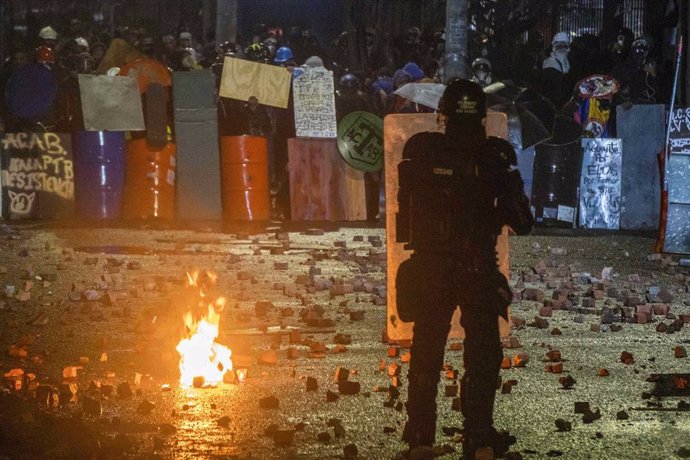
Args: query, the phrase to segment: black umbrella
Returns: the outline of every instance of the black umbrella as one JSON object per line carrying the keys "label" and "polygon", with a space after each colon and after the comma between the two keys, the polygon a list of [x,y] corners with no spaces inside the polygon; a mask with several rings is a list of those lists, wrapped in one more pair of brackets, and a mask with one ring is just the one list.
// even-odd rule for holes
{"label": "black umbrella", "polygon": [[552,137],[553,128],[556,112],[554,105],[544,96],[533,90],[516,86],[509,82],[502,82],[490,86],[485,89],[487,93],[487,102],[490,109],[508,114],[509,120],[509,136],[516,136],[516,129],[520,135],[520,139],[518,143],[522,146],[523,150],[538,144]]}

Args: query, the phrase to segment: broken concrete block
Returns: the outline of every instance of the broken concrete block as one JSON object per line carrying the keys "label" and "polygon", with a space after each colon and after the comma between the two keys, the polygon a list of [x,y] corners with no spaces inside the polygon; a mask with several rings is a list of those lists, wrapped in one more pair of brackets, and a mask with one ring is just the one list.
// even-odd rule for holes
{"label": "broken concrete block", "polygon": [[279,399],[274,396],[268,396],[259,399],[259,407],[263,409],[271,409],[278,408],[279,406]]}
{"label": "broken concrete block", "polygon": [[625,364],[628,365],[634,364],[634,361],[633,354],[629,352],[625,351],[623,351],[620,357],[620,361]]}
{"label": "broken concrete block", "polygon": [[338,390],[340,394],[347,395],[354,395],[360,392],[361,386],[359,382],[348,381],[344,381],[340,380],[342,381],[338,381]]}
{"label": "broken concrete block", "polygon": [[343,381],[347,381],[351,372],[347,369],[342,367],[337,367],[334,376],[334,383],[337,383]]}
{"label": "broken concrete block", "polygon": [[553,315],[553,309],[550,307],[545,307],[547,306],[540,308],[539,312],[539,316],[544,317],[552,317]]}
{"label": "broken concrete block", "polygon": [[117,395],[121,398],[128,398],[133,396],[133,393],[130,386],[128,382],[125,381],[118,385],[117,390]]}
{"label": "broken concrete block", "polygon": [[526,353],[518,353],[512,357],[511,362],[512,367],[523,367],[528,363],[529,359],[529,355]]}
{"label": "broken concrete block", "polygon": [[552,350],[551,350],[546,353],[546,357],[549,362],[558,362],[562,361],[562,358],[560,350],[554,349]]}
{"label": "broken concrete block", "polygon": [[539,302],[543,301],[544,297],[543,291],[539,289],[533,288],[527,288],[522,291],[521,295],[523,300],[535,301]]}
{"label": "broken concrete block", "polygon": [[255,316],[260,317],[264,317],[267,315],[268,311],[272,309],[274,307],[273,306],[272,302],[268,301],[257,301],[255,304]]}
{"label": "broken concrete block", "polygon": [[143,400],[139,405],[137,408],[137,413],[143,415],[147,415],[155,408],[155,404],[147,400]]}

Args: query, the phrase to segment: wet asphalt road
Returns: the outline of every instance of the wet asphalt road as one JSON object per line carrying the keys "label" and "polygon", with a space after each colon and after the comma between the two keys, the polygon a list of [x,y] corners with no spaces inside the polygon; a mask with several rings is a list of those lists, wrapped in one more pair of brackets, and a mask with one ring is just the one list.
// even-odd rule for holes
{"label": "wet asphalt road", "polygon": [[[0,455],[12,458],[339,458],[348,444],[355,444],[360,458],[392,458],[406,447],[399,441],[406,415],[397,401],[404,401],[406,364],[386,354],[391,345],[382,341],[385,313],[385,231],[380,228],[326,226],[323,234],[302,228],[222,232],[147,228],[97,228],[31,225],[3,226],[0,238],[0,340],[3,352],[0,363],[3,373],[16,369],[35,374],[39,383],[61,389],[63,368],[80,364],[75,399],[66,398],[55,408],[45,408],[32,391],[10,391],[11,379],[5,378],[0,399]],[[654,408],[641,394],[655,387],[645,380],[653,373],[690,373],[689,358],[674,358],[675,346],[690,348],[688,325],[673,334],[656,332],[659,323],[672,321],[656,315],[649,324],[622,323],[621,331],[596,330],[602,307],[619,308],[622,300],[606,297],[589,310],[556,310],[545,329],[525,325],[512,331],[522,348],[505,350],[505,355],[529,354],[527,366],[502,371],[502,381],[517,380],[510,393],[497,395],[496,424],[518,436],[513,450],[526,458],[675,458],[690,446],[690,412],[673,410],[689,396],[663,397]],[[673,294],[671,313],[689,315],[686,268],[676,266],[677,258],[649,260],[655,240],[645,236],[556,232],[511,238],[512,285],[543,260],[548,268],[544,277],[528,277],[525,286],[539,288],[550,298],[554,285],[568,280],[582,298],[590,286],[585,273],[599,278],[603,267],[614,267],[611,285],[642,297],[650,288],[665,287]],[[248,369],[247,381],[205,389],[179,387],[175,346],[184,333],[182,316],[195,301],[183,284],[184,272],[197,268],[219,274],[213,293],[228,297],[219,340],[231,348],[237,364]],[[457,458],[462,447],[454,433],[463,423],[440,387],[438,442],[456,451],[440,458]],[[333,376],[338,366],[354,371],[349,379],[361,383],[361,391],[327,403],[326,391],[339,392]],[[310,266],[321,270],[315,278],[353,285],[356,291],[342,295],[309,283]],[[401,398],[387,404],[389,379],[385,366],[395,362],[401,367]],[[532,323],[542,303],[523,299],[513,304],[512,315]],[[547,350],[561,350],[564,373],[544,372]],[[573,408],[579,400],[600,411],[600,418],[586,424]],[[462,351],[447,351],[448,365],[462,369]],[[84,406],[87,397],[100,403],[103,414],[98,418]],[[255,314],[256,301],[270,301],[273,306],[263,318]],[[259,399],[275,395],[279,408],[260,408]],[[337,348],[333,338],[337,333],[350,335],[352,343]],[[126,399],[117,395],[117,387],[127,381],[134,394]],[[567,391],[557,380],[568,374],[577,382]],[[557,432],[555,419],[571,422],[572,431]],[[623,364],[619,357],[624,350],[634,354],[635,364]],[[306,377],[315,377],[319,389],[307,392]],[[11,346],[26,349],[26,357],[10,356]],[[92,380],[114,390],[89,391]],[[300,330],[300,342],[290,343],[290,330]],[[351,311],[364,311],[363,320],[351,320]],[[621,410],[628,414],[628,420],[616,419]],[[602,367],[609,371],[607,378],[597,375]],[[281,435],[293,439],[281,446]],[[259,357],[275,362],[260,365]],[[142,411],[144,400],[154,405]],[[312,311],[310,324],[302,320]],[[556,326],[562,335],[551,335]]]}

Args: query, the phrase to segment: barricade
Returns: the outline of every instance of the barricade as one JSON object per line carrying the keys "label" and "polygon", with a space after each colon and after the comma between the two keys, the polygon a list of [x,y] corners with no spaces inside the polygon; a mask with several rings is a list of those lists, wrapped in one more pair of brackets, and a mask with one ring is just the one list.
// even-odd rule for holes
{"label": "barricade", "polygon": [[125,174],[125,141],[124,132],[84,131],[73,132],[73,145],[75,164],[75,198],[77,215],[82,218],[93,219],[116,219],[120,217],[121,213]]}
{"label": "barricade", "polygon": [[169,142],[161,149],[155,149],[148,144],[145,138],[131,140],[127,142],[126,151],[127,158],[126,163],[125,185],[122,216],[127,219],[138,219],[157,218],[171,220],[175,218],[175,159],[176,147],[174,143]]}
{"label": "barricade", "polygon": [[226,220],[268,220],[270,216],[270,200],[268,178],[268,163],[267,159],[268,143],[265,137],[243,135],[245,136],[222,136],[220,140],[221,170],[221,187],[223,215]]}

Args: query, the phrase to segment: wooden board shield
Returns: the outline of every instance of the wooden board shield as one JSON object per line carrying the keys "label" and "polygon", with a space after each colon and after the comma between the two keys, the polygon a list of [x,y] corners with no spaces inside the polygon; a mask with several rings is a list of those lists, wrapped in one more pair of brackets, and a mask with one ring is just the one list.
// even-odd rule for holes
{"label": "wooden board shield", "polygon": [[364,220],[366,216],[364,180],[364,174],[348,165],[339,155],[335,139],[324,139],[290,138],[288,144],[291,209],[291,219],[296,220],[313,220],[346,221]]}
{"label": "wooden board shield", "polygon": [[236,58],[226,57],[224,63],[219,92],[219,96],[246,101],[252,96],[256,96],[260,104],[287,109],[291,83],[291,73],[285,68]]}
{"label": "wooden board shield", "polygon": [[[416,133],[427,131],[439,131],[436,114],[397,114],[386,116],[384,120],[384,147],[385,165],[387,260],[387,335],[392,340],[412,340],[414,322],[402,322],[398,317],[395,282],[399,265],[413,253],[404,249],[404,245],[396,242],[396,234],[395,217],[398,210],[397,196],[398,192],[398,165],[402,158],[402,150],[407,140]],[[487,134],[506,139],[508,131],[506,114],[490,111],[487,118]],[[500,271],[509,278],[509,252],[508,229],[504,227],[502,235],[498,238],[497,249]],[[457,308],[453,317],[450,338],[464,338],[464,331],[460,324],[461,310]],[[510,323],[499,317],[499,327],[502,338],[510,333]]]}

